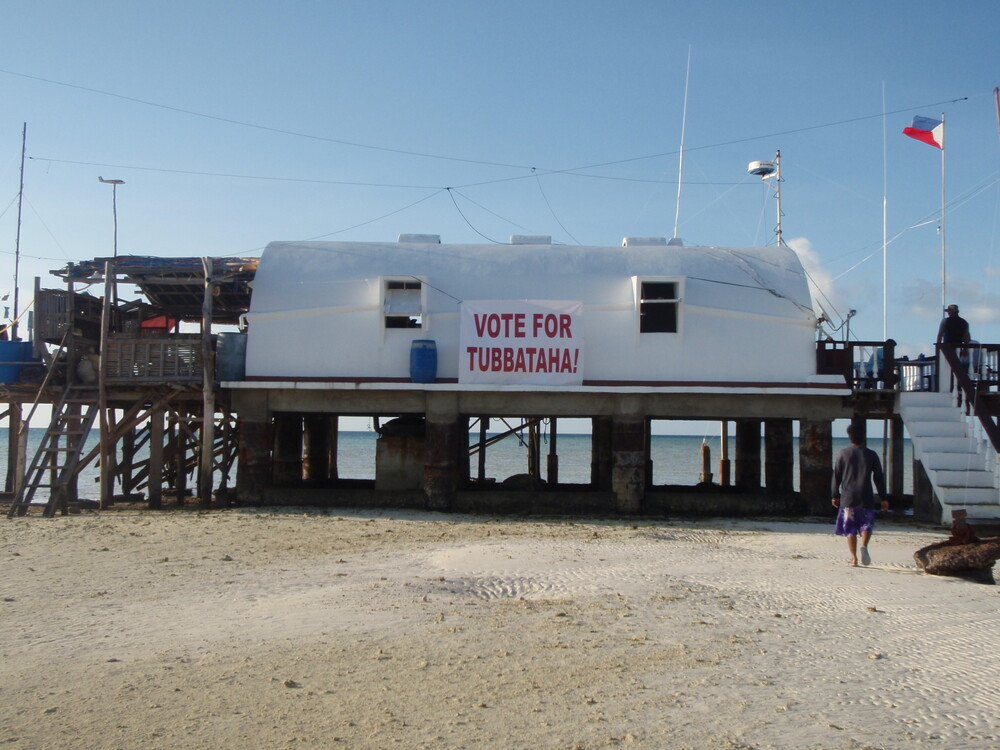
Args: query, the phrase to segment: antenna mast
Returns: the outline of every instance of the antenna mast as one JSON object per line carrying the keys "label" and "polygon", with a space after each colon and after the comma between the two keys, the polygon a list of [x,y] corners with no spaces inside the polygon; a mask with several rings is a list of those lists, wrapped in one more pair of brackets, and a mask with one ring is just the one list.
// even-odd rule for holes
{"label": "antenna mast", "polygon": [[24,123],[22,134],[22,148],[20,168],[20,181],[18,199],[18,207],[15,252],[14,291],[13,314],[10,336],[10,340],[17,340],[18,319],[19,313],[19,253],[22,207],[24,179],[24,167],[26,144],[26,123]]}
{"label": "antenna mast", "polygon": [[686,123],[686,118],[688,98],[688,91],[691,62],[691,45],[689,45],[683,109],[682,118],[682,125],[681,140],[679,156],[679,167],[677,197],[674,228],[672,238],[670,244],[681,245],[682,243],[678,235],[679,227],[679,220],[683,175],[683,169]]}

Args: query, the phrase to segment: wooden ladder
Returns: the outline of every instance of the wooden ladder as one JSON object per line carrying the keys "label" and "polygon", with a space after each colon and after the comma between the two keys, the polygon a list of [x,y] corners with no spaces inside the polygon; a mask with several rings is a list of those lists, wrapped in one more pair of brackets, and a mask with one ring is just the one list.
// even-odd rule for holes
{"label": "wooden ladder", "polygon": [[[77,468],[85,442],[98,413],[97,393],[95,388],[70,385],[64,389],[60,402],[53,409],[51,421],[34,456],[21,484],[17,489],[8,513],[8,518],[25,515],[31,507],[43,507],[43,516],[52,518],[58,509],[64,515],[68,513],[68,490]],[[35,501],[36,493],[43,488],[48,488],[48,499],[44,501]]]}

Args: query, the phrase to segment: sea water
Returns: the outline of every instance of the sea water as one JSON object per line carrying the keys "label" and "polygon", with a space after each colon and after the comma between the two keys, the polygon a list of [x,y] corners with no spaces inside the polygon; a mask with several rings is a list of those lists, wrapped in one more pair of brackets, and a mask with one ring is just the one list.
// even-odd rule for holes
{"label": "sea water", "polygon": [[[719,484],[720,437],[706,438],[697,436],[653,435],[650,439],[650,456],[653,467],[653,485],[694,485],[699,482],[702,469],[701,453],[704,440],[711,452],[710,468],[713,482]],[[374,479],[377,434],[370,431],[341,431],[338,438],[338,476],[343,479]],[[557,434],[558,478],[561,484],[589,484],[591,475],[591,435],[561,434]],[[499,482],[512,475],[528,473],[528,452],[526,440],[512,435],[486,448],[486,476]],[[99,469],[94,461],[81,471],[78,485],[81,497],[96,497]],[[908,438],[904,443],[904,494],[912,494],[912,447]],[[26,453],[30,462],[44,434],[44,428],[31,428]],[[541,467],[543,479],[547,473],[547,460],[550,444],[548,436],[543,434],[541,440]],[[0,467],[6,467],[8,442],[6,429],[0,429]],[[798,438],[793,438],[793,486],[798,491]],[[734,477],[735,438],[729,437],[730,476]],[[882,439],[870,439],[868,444],[885,461]],[[834,456],[850,443],[845,437],[832,440]],[[478,455],[470,456],[470,472],[474,476],[478,475]],[[96,432],[87,441],[85,452],[97,444]],[[235,467],[229,479],[229,486],[235,486]],[[475,435],[470,437],[470,445],[475,445],[479,438]],[[221,479],[217,471],[216,485]],[[761,450],[762,472],[764,456]]]}

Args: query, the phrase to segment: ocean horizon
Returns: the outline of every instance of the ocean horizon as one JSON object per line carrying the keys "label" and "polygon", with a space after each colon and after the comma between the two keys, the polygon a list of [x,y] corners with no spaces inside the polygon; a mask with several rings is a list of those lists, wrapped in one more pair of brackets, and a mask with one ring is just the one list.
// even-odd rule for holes
{"label": "ocean horizon", "polygon": [[[689,435],[653,435],[650,439],[650,457],[653,468],[652,484],[692,486],[699,482],[702,464],[701,452],[703,443],[709,446],[711,470],[715,484],[719,482],[719,461],[721,457],[721,436],[708,437]],[[369,431],[340,431],[338,439],[338,476],[342,479],[371,480],[375,478],[375,460],[377,433]],[[557,437],[558,480],[566,484],[586,484],[590,482],[591,466],[591,436],[587,434],[569,434],[559,433]],[[526,442],[519,441],[515,434],[486,448],[486,476],[499,482],[513,475],[528,473],[528,454]],[[92,496],[97,492],[99,468],[93,463],[81,471],[79,485],[80,497]],[[907,438],[904,442],[904,494],[912,494],[912,445]],[[44,428],[31,428],[29,432],[28,460],[29,464],[45,432]],[[793,437],[793,488],[799,490],[798,450],[799,438]],[[6,429],[0,430],[0,460],[6,467],[8,442]],[[542,478],[547,478],[546,458],[550,445],[547,434],[542,433]],[[869,445],[884,460],[883,439],[869,439]],[[850,442],[845,438],[833,438],[833,457]],[[735,438],[731,435],[727,443],[732,475],[735,452]],[[470,470],[473,476],[477,475],[478,459],[474,454],[470,459]],[[88,439],[87,448],[97,444],[96,432]],[[235,467],[228,484],[235,487]],[[479,441],[476,435],[470,439],[470,446]],[[217,471],[216,486],[221,478]],[[763,439],[761,450],[763,467]],[[489,437],[500,433],[490,432]]]}

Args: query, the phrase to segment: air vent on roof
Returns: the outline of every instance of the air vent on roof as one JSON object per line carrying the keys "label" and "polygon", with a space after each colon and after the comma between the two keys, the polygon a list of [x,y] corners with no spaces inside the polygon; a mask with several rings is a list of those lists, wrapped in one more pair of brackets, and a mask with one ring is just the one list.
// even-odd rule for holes
{"label": "air vent on roof", "polygon": [[551,245],[552,243],[551,236],[543,235],[512,235],[510,238],[510,245]]}
{"label": "air vent on roof", "polygon": [[662,237],[625,237],[623,240],[623,247],[644,246],[666,246],[667,244],[666,238]]}
{"label": "air vent on roof", "polygon": [[398,237],[398,243],[412,243],[435,244],[441,244],[441,237],[437,234],[400,234]]}

